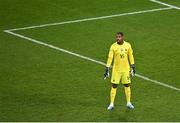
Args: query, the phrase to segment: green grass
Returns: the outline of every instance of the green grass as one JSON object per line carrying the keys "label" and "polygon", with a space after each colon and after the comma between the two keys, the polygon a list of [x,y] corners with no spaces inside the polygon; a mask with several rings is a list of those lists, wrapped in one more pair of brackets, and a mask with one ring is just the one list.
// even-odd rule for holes
{"label": "green grass", "polygon": [[[112,113],[105,110],[109,103],[110,82],[102,80],[104,70],[103,66],[48,48],[8,34],[3,32],[4,29],[20,27],[71,20],[92,17],[102,16],[121,13],[152,9],[165,7],[145,0],[120,0],[100,0],[96,1],[86,0],[81,0],[77,1],[71,0],[57,0],[53,1],[47,0],[20,1],[16,0],[1,0],[0,9],[1,18],[0,23],[0,54],[0,121],[180,121],[180,101],[178,100],[180,97],[180,92],[143,80],[136,77],[132,79],[133,102],[136,108],[133,110],[127,110],[125,106],[125,101],[124,90],[120,84],[116,100],[116,108]],[[180,11],[173,9],[150,13],[112,18],[64,25],[60,25],[19,31],[16,32],[35,39],[87,56],[100,61],[106,62],[108,50],[110,46],[114,41],[114,34],[118,31],[123,31],[126,36],[126,40],[130,42],[133,46],[137,72],[151,78],[174,86],[180,88],[179,80],[180,66],[178,62],[180,61],[179,51],[180,47],[179,39],[180,31]],[[178,6],[180,5],[179,0],[161,0],[164,2]]]}

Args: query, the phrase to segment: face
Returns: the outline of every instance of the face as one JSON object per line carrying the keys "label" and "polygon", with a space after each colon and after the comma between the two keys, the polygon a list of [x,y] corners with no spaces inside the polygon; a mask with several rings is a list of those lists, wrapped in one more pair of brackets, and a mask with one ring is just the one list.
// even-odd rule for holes
{"label": "face", "polygon": [[122,35],[121,34],[117,34],[116,36],[116,40],[118,43],[122,43],[124,39]]}

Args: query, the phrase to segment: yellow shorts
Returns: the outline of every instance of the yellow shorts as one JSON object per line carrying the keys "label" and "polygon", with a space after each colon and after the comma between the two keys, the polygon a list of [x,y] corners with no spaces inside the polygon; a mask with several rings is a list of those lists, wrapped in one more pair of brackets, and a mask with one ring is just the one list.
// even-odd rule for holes
{"label": "yellow shorts", "polygon": [[111,83],[115,84],[119,84],[121,82],[123,84],[127,84],[131,83],[130,76],[130,72],[113,72],[112,75],[111,79]]}

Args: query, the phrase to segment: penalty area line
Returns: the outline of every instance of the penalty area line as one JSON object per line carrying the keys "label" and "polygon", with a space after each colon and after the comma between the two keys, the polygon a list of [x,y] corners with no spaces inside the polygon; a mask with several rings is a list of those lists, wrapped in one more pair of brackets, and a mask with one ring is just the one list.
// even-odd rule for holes
{"label": "penalty area line", "polygon": [[172,8],[179,10],[180,10],[180,7],[179,7],[169,4],[159,1],[155,0],[149,0],[149,1],[162,5]]}
{"label": "penalty area line", "polygon": [[24,27],[20,28],[9,29],[6,31],[14,31],[25,30],[29,29],[40,28],[59,25],[69,24],[83,22],[97,20],[112,18],[123,16],[133,15],[147,13],[166,10],[172,9],[172,7],[167,7],[165,8],[152,9],[146,10],[138,11],[126,13],[116,14],[107,16],[103,16],[88,18],[74,20],[61,22],[53,23],[44,24],[33,26]]}
{"label": "penalty area line", "polygon": [[[64,49],[58,47],[50,44],[46,43],[43,42],[29,37],[16,33],[6,30],[3,31],[5,32],[12,35],[26,40],[34,43],[48,47],[52,49],[54,49],[61,52],[75,56],[85,60],[93,62],[97,64],[99,64],[105,66],[107,65],[103,62],[96,60],[93,59],[89,57],[78,54]],[[147,81],[149,81],[158,85],[168,88],[173,90],[180,91],[180,89],[171,85],[167,84],[166,84],[163,82],[162,82],[148,78],[148,77],[138,74],[136,74],[136,77],[143,79]]]}

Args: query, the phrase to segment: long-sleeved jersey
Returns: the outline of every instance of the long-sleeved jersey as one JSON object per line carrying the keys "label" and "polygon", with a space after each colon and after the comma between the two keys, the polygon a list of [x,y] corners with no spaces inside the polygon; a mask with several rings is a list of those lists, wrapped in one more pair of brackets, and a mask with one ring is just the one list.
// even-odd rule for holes
{"label": "long-sleeved jersey", "polygon": [[123,41],[125,42],[121,45],[117,43],[117,42],[111,45],[109,53],[107,62],[106,67],[110,67],[112,63],[113,60],[113,71],[116,72],[114,71],[119,72],[129,72],[130,70],[130,65],[134,64],[133,50],[132,49],[130,43],[129,43],[125,41]]}

